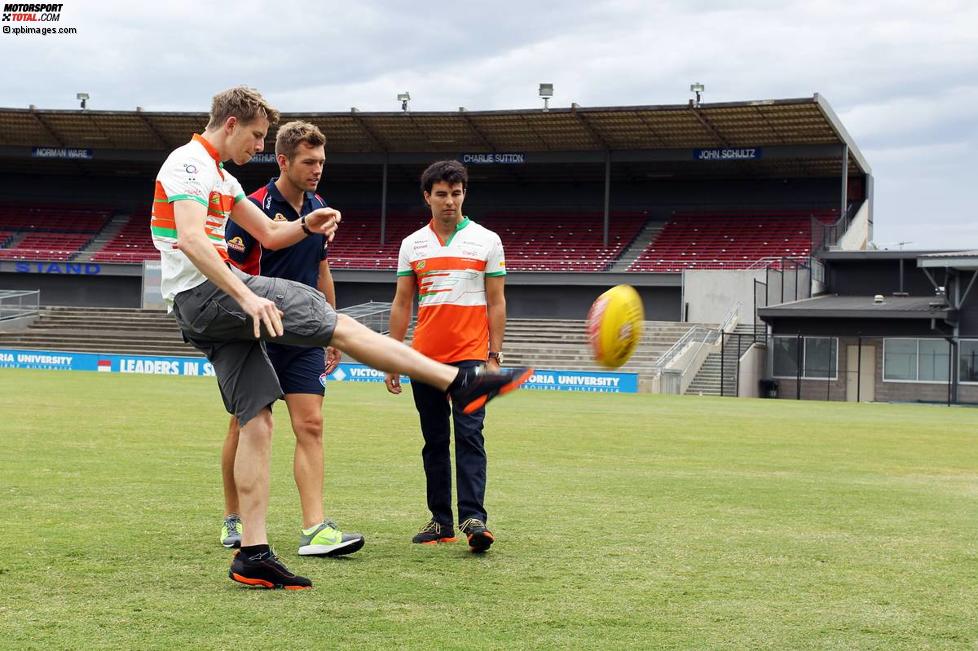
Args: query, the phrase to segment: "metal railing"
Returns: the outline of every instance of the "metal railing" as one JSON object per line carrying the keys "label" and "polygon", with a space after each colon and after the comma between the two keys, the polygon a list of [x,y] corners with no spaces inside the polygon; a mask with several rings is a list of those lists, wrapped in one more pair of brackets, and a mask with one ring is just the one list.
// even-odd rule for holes
{"label": "metal railing", "polygon": [[39,290],[0,290],[0,321],[8,320],[30,316],[36,316],[39,312]]}
{"label": "metal railing", "polygon": [[[737,302],[726,312],[718,328],[710,328],[700,325],[693,326],[682,335],[656,362],[653,368],[653,372],[659,379],[659,393],[681,394],[684,379],[692,369],[693,360],[700,360],[700,353],[704,346],[714,346],[725,331],[735,326],[743,303]],[[671,368],[671,364],[695,347],[695,349],[681,366]]]}
{"label": "metal railing", "polygon": [[369,328],[381,334],[387,334],[392,303],[388,302],[377,302],[372,301],[365,303],[352,306],[338,310],[338,312],[345,314],[358,321]]}
{"label": "metal railing", "polygon": [[811,231],[812,235],[811,248],[813,253],[825,250],[838,244],[839,240],[848,230],[856,214],[861,206],[861,202],[853,202],[847,206],[846,211],[833,224],[826,224],[811,216]]}

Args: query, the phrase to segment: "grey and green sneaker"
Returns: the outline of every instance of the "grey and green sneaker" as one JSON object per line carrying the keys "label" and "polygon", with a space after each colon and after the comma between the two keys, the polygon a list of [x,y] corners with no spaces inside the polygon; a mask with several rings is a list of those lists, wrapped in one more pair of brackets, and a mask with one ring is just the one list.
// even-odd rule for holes
{"label": "grey and green sneaker", "polygon": [[221,544],[226,548],[239,548],[241,544],[241,539],[243,531],[243,526],[239,516],[236,514],[231,514],[225,517],[221,532]]}
{"label": "grey and green sneaker", "polygon": [[332,557],[350,554],[362,548],[365,542],[364,537],[358,533],[344,533],[338,530],[337,526],[332,520],[326,519],[321,523],[301,532],[298,555],[326,556]]}

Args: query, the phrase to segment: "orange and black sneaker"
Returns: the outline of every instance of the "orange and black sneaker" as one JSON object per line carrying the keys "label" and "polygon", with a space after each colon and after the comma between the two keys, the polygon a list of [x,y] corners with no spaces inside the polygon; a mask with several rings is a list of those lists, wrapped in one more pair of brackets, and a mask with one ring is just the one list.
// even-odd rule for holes
{"label": "orange and black sneaker", "polygon": [[298,590],[312,588],[312,582],[307,578],[295,575],[287,569],[275,555],[271,549],[249,556],[239,550],[235,555],[227,575],[234,581],[256,588]]}
{"label": "orange and black sneaker", "polygon": [[458,541],[454,533],[450,526],[444,526],[432,519],[422,527],[416,535],[412,538],[412,542],[418,544],[426,544],[433,545],[439,543],[450,543]]}
{"label": "orange and black sneaker", "polygon": [[483,521],[475,518],[471,518],[460,524],[460,531],[466,535],[470,550],[474,553],[482,553],[488,550],[495,540],[492,532],[488,529]]}
{"label": "orange and black sneaker", "polygon": [[486,371],[484,367],[462,368],[456,379],[449,388],[449,393],[455,405],[462,408],[463,413],[469,414],[483,407],[487,402],[500,395],[504,395],[517,389],[533,375],[534,369],[524,367],[502,370],[498,373]]}

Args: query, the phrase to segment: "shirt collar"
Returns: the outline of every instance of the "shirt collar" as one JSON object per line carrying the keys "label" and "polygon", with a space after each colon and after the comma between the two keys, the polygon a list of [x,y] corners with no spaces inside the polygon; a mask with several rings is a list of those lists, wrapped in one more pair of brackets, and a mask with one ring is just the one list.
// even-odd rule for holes
{"label": "shirt collar", "polygon": [[[267,194],[271,196],[272,200],[287,205],[290,209],[294,211],[290,203],[284,197],[281,193],[276,184],[279,177],[272,177],[266,186]],[[305,191],[303,201],[303,213],[310,212],[305,208],[311,208],[316,205],[313,201],[315,200],[316,192]]]}
{"label": "shirt collar", "polygon": [[[223,170],[223,164],[220,155],[214,146],[201,135],[194,133],[192,140],[197,142],[204,147],[208,154],[213,159],[219,170]],[[221,175],[223,179],[223,173]]]}
{"label": "shirt collar", "polygon": [[[463,220],[457,224],[454,231],[445,242],[442,243],[443,246],[448,246],[457,234],[472,222],[468,217],[463,217]],[[429,222],[429,227],[436,237],[441,244],[441,239],[433,224],[435,219],[433,217]]]}

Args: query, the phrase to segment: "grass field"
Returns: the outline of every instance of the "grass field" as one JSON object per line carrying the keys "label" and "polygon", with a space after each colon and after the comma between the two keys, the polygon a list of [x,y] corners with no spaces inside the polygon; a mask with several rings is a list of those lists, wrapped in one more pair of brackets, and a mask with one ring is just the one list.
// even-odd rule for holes
{"label": "grass field", "polygon": [[226,421],[213,379],[2,370],[0,385],[0,647],[13,648],[460,648],[978,648],[978,410],[946,407],[522,392],[492,405],[487,423],[490,477],[487,505],[498,543],[487,556],[472,556],[464,544],[414,547],[408,539],[426,518],[416,418],[410,396],[389,397],[381,385],[331,384],[327,400],[327,511],[346,528],[366,534],[367,547],[345,560],[297,557],[299,508],[291,473],[292,436],[282,407],[274,449],[270,536],[287,565],[315,581],[313,592],[252,591],[226,579],[230,554],[217,543],[221,512],[218,454]]}

